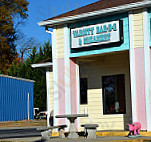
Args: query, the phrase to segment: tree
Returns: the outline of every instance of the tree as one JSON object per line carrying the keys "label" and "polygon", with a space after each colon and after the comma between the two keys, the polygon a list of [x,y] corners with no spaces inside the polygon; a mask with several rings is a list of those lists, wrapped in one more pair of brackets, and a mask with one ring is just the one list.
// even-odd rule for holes
{"label": "tree", "polygon": [[13,19],[16,17],[23,19],[25,19],[28,17],[28,13],[27,15],[28,8],[27,7],[29,3],[25,0],[0,0],[0,69],[1,73],[7,74],[7,69],[11,66],[12,62],[17,55],[15,43],[14,43],[17,38],[17,34],[15,30],[14,25]]}
{"label": "tree", "polygon": [[45,43],[44,44],[42,47],[39,47],[39,52],[38,52],[36,47],[33,47],[33,48],[27,59],[23,62],[21,62],[18,64],[17,65],[13,62],[12,66],[10,67],[8,71],[8,75],[24,78],[35,80],[34,87],[34,107],[38,107],[42,110],[46,109],[46,73],[46,69],[44,68],[37,68],[35,69],[31,68],[31,64],[34,64],[39,62],[45,59],[51,58],[52,53],[51,52],[51,46],[49,41]]}
{"label": "tree", "polygon": [[25,54],[28,58],[30,54],[30,53],[34,47],[38,45],[37,41],[32,37],[28,38],[22,37],[24,38],[22,38],[17,42],[18,44],[19,49],[21,58],[21,62],[25,61],[24,60],[24,56]]}

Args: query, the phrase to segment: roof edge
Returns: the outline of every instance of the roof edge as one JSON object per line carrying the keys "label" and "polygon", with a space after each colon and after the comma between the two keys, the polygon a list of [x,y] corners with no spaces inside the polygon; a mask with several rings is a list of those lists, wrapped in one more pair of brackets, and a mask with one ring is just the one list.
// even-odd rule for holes
{"label": "roof edge", "polygon": [[4,77],[8,78],[13,79],[24,81],[31,82],[36,82],[33,80],[22,78],[15,77],[6,75],[0,74],[0,77]]}
{"label": "roof edge", "polygon": [[31,67],[33,68],[44,67],[48,67],[53,66],[53,63],[52,62],[48,62],[46,63],[42,63],[32,64]]}
{"label": "roof edge", "polygon": [[89,17],[101,15],[103,14],[106,15],[110,13],[118,12],[121,11],[119,12],[129,11],[129,10],[141,8],[146,7],[151,5],[151,1],[143,1],[141,2],[133,3],[120,6],[116,7],[109,8],[97,11],[90,12],[86,13],[84,13],[77,15],[65,17],[56,19],[57,20],[50,20],[38,22],[38,25],[41,26],[47,26],[51,27],[61,24],[69,23],[75,20],[78,20],[82,18],[91,18]]}

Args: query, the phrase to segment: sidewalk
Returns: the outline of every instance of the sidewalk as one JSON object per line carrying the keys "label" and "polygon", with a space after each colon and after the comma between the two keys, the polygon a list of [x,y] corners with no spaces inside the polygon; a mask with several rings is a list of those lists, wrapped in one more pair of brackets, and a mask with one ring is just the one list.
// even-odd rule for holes
{"label": "sidewalk", "polygon": [[[116,136],[112,137],[106,136],[104,137],[98,137],[95,139],[87,139],[83,137],[79,137],[78,139],[69,139],[67,138],[63,139],[56,137],[52,137],[50,140],[50,142],[112,142],[110,141],[115,142],[151,142],[151,137],[147,137],[131,138],[121,136],[117,137]],[[7,142],[5,141],[10,142],[8,141],[13,142],[11,141],[20,142],[41,142],[41,137],[29,137],[27,138],[15,138],[0,140],[0,141]]]}
{"label": "sidewalk", "polygon": [[[110,141],[115,142],[151,142],[151,132],[141,132],[142,137],[132,138],[128,138],[127,136],[129,132],[130,131],[97,131],[96,136],[97,134],[97,138],[95,139],[87,139],[83,137],[84,136],[80,134],[80,137],[77,139],[70,139],[68,138],[62,139],[58,137],[58,133],[57,132],[53,132],[51,137],[50,142],[112,142]],[[22,135],[23,133],[23,137],[17,137],[19,138],[12,137],[8,138],[8,137],[4,139],[0,139],[0,142],[20,142],[41,142],[41,137],[40,132],[36,133],[36,128],[42,127],[46,127],[44,126],[39,126],[37,127],[30,127],[10,128],[2,128],[0,129],[0,133],[3,134],[3,133],[8,136],[11,136],[10,130],[11,132],[11,130],[15,132],[14,134],[12,133],[14,136],[18,134],[18,135]],[[34,132],[35,134],[37,133],[37,135],[34,136]],[[16,130],[18,129],[19,131]]]}

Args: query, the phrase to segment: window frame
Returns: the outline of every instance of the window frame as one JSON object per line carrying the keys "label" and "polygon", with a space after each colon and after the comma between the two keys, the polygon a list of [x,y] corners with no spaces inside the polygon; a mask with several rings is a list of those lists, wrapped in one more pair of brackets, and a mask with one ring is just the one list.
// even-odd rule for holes
{"label": "window frame", "polygon": [[[80,80],[80,105],[87,105],[88,103],[88,78],[84,77],[81,77]],[[84,101],[82,102],[81,88],[81,84],[82,80],[81,82],[82,79],[86,80],[86,84],[87,82],[86,86],[86,90],[85,93],[86,91],[85,97],[86,95],[86,101]]]}
{"label": "window frame", "polygon": [[[122,114],[126,114],[126,99],[125,84],[125,74],[116,74],[114,75],[106,75],[102,76],[102,110],[103,115],[111,115]],[[104,79],[103,78],[108,77],[116,77],[116,84],[117,86],[117,81],[118,79],[117,78],[122,76],[123,78],[123,90],[124,104],[124,110],[121,112],[114,112],[110,113],[112,112],[107,113],[105,109],[106,106],[104,105],[106,105],[104,101],[104,85],[103,87],[104,82],[103,84]],[[116,98],[117,96],[119,100],[118,90],[118,88],[116,94],[117,92],[117,94]]]}

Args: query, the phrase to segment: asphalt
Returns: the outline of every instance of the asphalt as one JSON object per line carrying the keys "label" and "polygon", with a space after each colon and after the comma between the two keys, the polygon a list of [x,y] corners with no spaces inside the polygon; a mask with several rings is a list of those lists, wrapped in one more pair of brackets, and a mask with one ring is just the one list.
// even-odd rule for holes
{"label": "asphalt", "polygon": [[0,131],[0,140],[4,139],[17,138],[23,138],[28,137],[26,138],[31,137],[40,137],[41,135],[41,131],[39,131],[38,132],[37,127],[33,127],[23,128],[19,127],[21,128],[16,128],[16,127],[14,128],[1,128]]}

